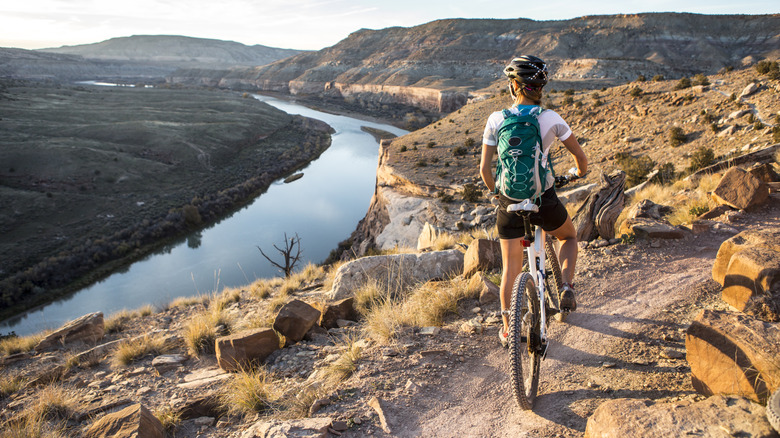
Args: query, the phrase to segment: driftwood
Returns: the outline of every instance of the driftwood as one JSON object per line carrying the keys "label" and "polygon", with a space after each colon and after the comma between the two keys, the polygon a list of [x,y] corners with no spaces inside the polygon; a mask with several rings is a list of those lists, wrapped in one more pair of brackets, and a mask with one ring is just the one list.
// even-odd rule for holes
{"label": "driftwood", "polygon": [[591,193],[577,212],[574,219],[574,225],[577,232],[577,240],[582,241],[590,241],[599,236],[608,239],[615,237],[615,222],[622,211],[625,203],[625,191],[626,174],[622,171],[618,170],[608,176],[602,173],[600,182],[595,191]]}

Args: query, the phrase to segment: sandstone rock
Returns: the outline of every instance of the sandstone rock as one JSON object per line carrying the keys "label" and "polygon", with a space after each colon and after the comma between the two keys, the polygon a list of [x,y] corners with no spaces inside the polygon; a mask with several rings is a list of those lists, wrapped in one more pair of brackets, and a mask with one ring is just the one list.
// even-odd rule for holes
{"label": "sandstone rock", "polygon": [[304,302],[296,299],[289,302],[282,307],[276,317],[273,326],[274,329],[283,335],[290,341],[295,342],[301,341],[308,331],[316,324],[320,317],[320,311]]}
{"label": "sandstone rock", "polygon": [[223,337],[216,339],[216,355],[219,366],[226,371],[236,371],[243,367],[247,367],[250,363],[262,361],[279,348],[279,339],[277,334],[271,329],[254,329]]}
{"label": "sandstone rock", "polygon": [[[753,94],[759,90],[759,85],[754,82],[752,82],[746,86],[741,93],[740,92],[739,98],[741,98],[749,96]],[[747,111],[749,110],[744,110]]]}
{"label": "sandstone rock", "polygon": [[67,323],[52,333],[48,335],[38,343],[35,349],[39,351],[59,345],[79,341],[90,344],[96,343],[103,338],[104,334],[103,312],[95,312],[83,316]]}
{"label": "sandstone rock", "polygon": [[728,266],[732,257],[737,252],[752,247],[757,247],[766,248],[780,252],[780,230],[772,229],[760,230],[745,231],[738,234],[723,242],[718,251],[712,270],[712,275],[714,280],[723,286]]}
{"label": "sandstone rock", "polygon": [[703,395],[723,394],[739,395],[755,401],[764,403],[771,392],[780,387],[780,326],[763,322],[742,314],[719,311],[703,310],[692,323],[687,331],[686,342],[686,358],[690,365],[694,389]]}
{"label": "sandstone rock", "polygon": [[331,418],[323,417],[317,418],[309,418],[298,420],[285,421],[273,419],[260,421],[256,423],[239,436],[242,438],[326,438],[328,434],[328,429],[333,421]]}
{"label": "sandstone rock", "polygon": [[159,420],[146,408],[140,404],[136,404],[114,413],[108,414],[96,421],[88,430],[84,436],[88,438],[132,438],[140,437],[149,438],[165,438],[165,431]]}
{"label": "sandstone rock", "polygon": [[742,169],[735,167],[731,167],[724,175],[718,185],[712,193],[712,198],[716,203],[730,206],[737,209],[749,209],[763,204],[769,198],[769,190],[767,186],[764,182]]}
{"label": "sandstone rock", "polygon": [[399,290],[418,283],[434,279],[441,279],[460,274],[463,269],[464,254],[456,250],[429,252],[418,254],[405,254],[365,257],[352,261],[341,266],[335,276],[333,288],[330,294],[330,298],[336,300],[347,298],[354,295],[356,290],[371,281],[376,281],[379,287]]}
{"label": "sandstone rock", "polygon": [[178,388],[185,389],[201,389],[218,383],[231,377],[231,375],[227,373],[221,368],[214,367],[210,368],[206,368],[198,370],[184,376],[184,382],[177,385]]}
{"label": "sandstone rock", "polygon": [[152,366],[156,369],[159,374],[163,374],[167,372],[177,368],[184,362],[189,358],[185,355],[177,354],[169,354],[167,355],[161,355],[154,358],[152,362]]}
{"label": "sandstone rock", "polygon": [[319,321],[319,325],[324,328],[328,329],[337,327],[337,319],[356,321],[359,316],[354,308],[354,298],[350,297],[337,302],[325,305],[322,311],[322,315]]}
{"label": "sandstone rock", "polygon": [[780,177],[771,165],[767,163],[762,164],[757,164],[751,167],[748,171],[749,173],[762,181],[767,184],[775,182],[780,181]]}
{"label": "sandstone rock", "polygon": [[648,199],[644,199],[630,209],[627,214],[627,218],[633,219],[636,218],[646,218],[660,220],[666,215],[672,212],[672,208],[668,206],[657,204]]}
{"label": "sandstone rock", "polygon": [[439,227],[434,226],[427,222],[424,225],[417,242],[417,250],[420,251],[432,249],[436,240],[445,230]]}
{"label": "sandstone rock", "polygon": [[575,204],[584,200],[588,197],[590,193],[598,184],[593,183],[585,186],[563,192],[563,193],[558,194],[559,199],[562,203],[567,204],[571,203]]}
{"label": "sandstone rock", "polygon": [[623,438],[633,436],[647,438],[659,438],[692,436],[706,436],[711,437],[730,436],[771,437],[775,436],[770,425],[765,416],[765,408],[740,397],[715,396],[701,402],[655,403],[650,400],[624,399],[610,400],[600,405],[588,420],[585,432],[585,438]]}
{"label": "sandstone rock", "polygon": [[392,433],[387,420],[384,410],[383,403],[378,397],[373,397],[369,400],[368,404],[377,414],[379,418],[381,427],[385,433],[390,434]]}
{"label": "sandstone rock", "polygon": [[498,241],[483,239],[475,239],[470,245],[464,256],[463,269],[464,277],[470,277],[478,271],[489,271],[495,269],[501,268],[502,264],[501,248]]}
{"label": "sandstone rock", "polygon": [[652,219],[644,218],[626,219],[621,226],[619,234],[635,234],[637,237],[655,239],[680,239],[685,237],[684,231],[679,228],[671,226],[667,223]]}
{"label": "sandstone rock", "polygon": [[756,247],[751,247],[735,253],[731,257],[723,284],[722,299],[738,310],[757,317],[765,321],[772,322],[780,321],[780,252],[768,248]]}
{"label": "sandstone rock", "polygon": [[499,301],[500,299],[500,288],[491,281],[482,272],[478,272],[471,277],[467,288],[475,294],[479,296],[479,300],[481,304],[486,304]]}

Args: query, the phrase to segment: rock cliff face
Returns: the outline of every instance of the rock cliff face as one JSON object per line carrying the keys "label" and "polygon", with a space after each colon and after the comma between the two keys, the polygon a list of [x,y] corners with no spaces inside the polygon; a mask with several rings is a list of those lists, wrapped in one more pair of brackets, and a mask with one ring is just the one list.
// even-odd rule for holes
{"label": "rock cliff face", "polygon": [[[515,54],[532,53],[548,60],[557,81],[600,80],[604,83],[614,83],[636,78],[638,74],[674,77],[702,72],[711,74],[723,67],[780,55],[780,15],[750,16],[715,16],[666,13],[583,17],[566,21],[500,20],[441,20],[410,28],[397,27],[379,30],[360,30],[333,46],[314,53],[305,53],[262,67],[227,72],[217,81],[221,87],[280,92],[386,103],[399,103],[441,112],[450,112],[465,104],[469,97],[499,79],[502,65]],[[203,76],[193,71],[179,71],[170,78],[170,82],[191,84],[203,82]]]}

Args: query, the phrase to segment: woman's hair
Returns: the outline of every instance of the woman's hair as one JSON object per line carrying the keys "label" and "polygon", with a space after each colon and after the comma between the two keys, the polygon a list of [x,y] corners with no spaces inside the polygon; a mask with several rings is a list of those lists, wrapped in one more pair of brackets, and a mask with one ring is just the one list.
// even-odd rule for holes
{"label": "woman's hair", "polygon": [[536,105],[540,105],[542,100],[543,92],[543,86],[535,87],[521,83],[517,81],[514,81],[521,95],[533,101]]}

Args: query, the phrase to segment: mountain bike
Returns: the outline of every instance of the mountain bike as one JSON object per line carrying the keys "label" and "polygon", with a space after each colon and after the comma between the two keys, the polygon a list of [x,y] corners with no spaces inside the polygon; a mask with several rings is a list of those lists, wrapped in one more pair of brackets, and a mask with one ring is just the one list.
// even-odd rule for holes
{"label": "mountain bike", "polygon": [[[560,321],[564,321],[567,314],[559,308],[559,291],[562,286],[562,277],[557,255],[551,237],[546,236],[542,229],[531,224],[527,217],[532,213],[537,212],[539,208],[532,200],[525,200],[519,203],[509,205],[506,211],[525,216],[525,234],[523,241],[527,256],[527,271],[518,275],[513,285],[509,319],[508,343],[511,369],[511,383],[514,396],[521,408],[527,410],[531,410],[537,394],[540,375],[540,362],[546,355],[549,344],[546,329],[549,322],[548,316],[553,316]],[[555,187],[561,187],[578,178],[574,172],[568,175],[557,177]]]}

